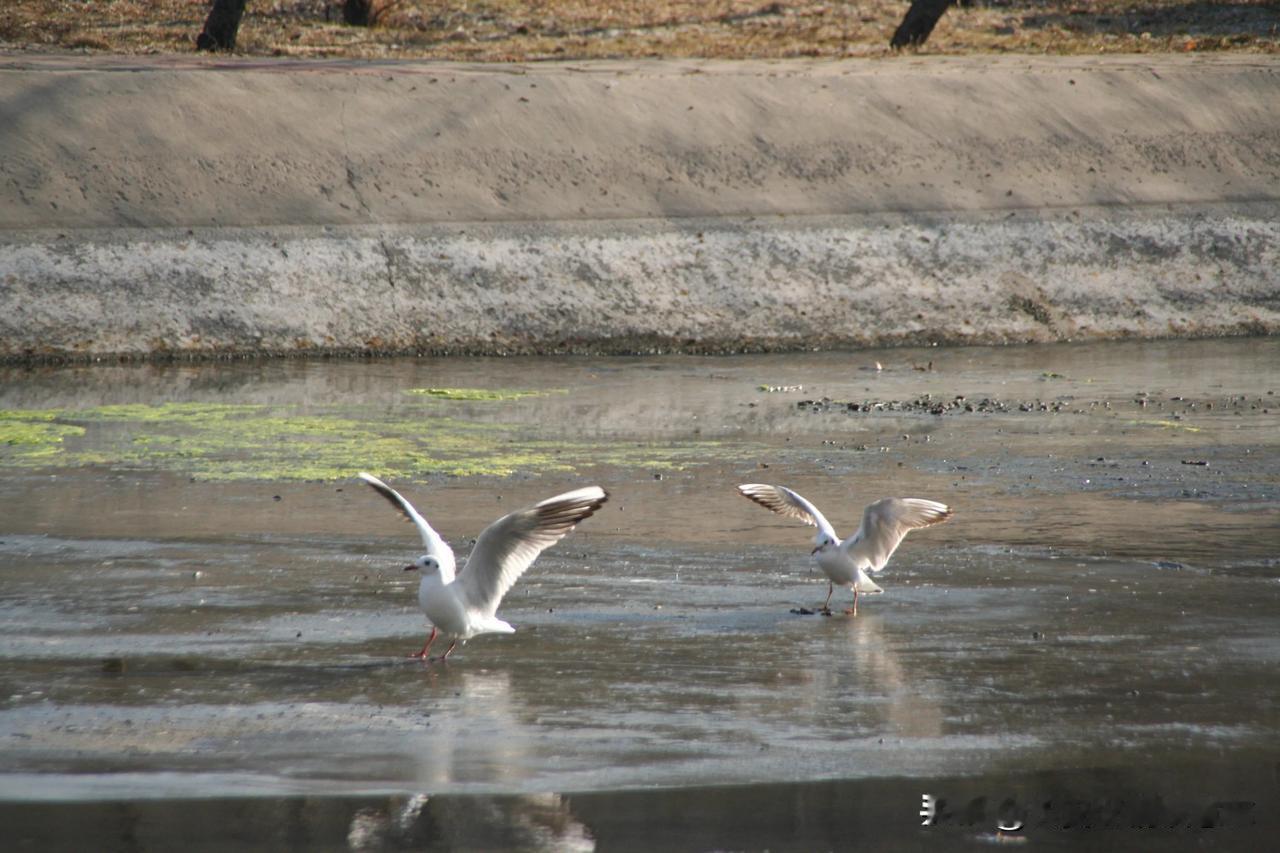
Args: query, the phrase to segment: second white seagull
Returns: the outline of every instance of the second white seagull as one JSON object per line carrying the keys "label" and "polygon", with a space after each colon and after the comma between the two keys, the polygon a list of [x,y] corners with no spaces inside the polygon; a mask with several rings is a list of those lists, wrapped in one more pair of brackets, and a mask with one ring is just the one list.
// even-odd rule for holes
{"label": "second white seagull", "polygon": [[846,613],[856,615],[859,594],[872,594],[884,591],[870,579],[868,572],[877,573],[883,569],[903,539],[911,530],[944,522],[953,514],[946,504],[919,498],[884,498],[865,507],[860,528],[853,536],[841,541],[833,527],[814,505],[796,492],[782,486],[762,484],[742,484],[737,490],[747,498],[774,512],[798,519],[809,525],[817,527],[812,554],[814,561],[829,579],[829,591],[821,612],[830,615],[830,601],[835,584],[853,589],[853,606]]}
{"label": "second white seagull", "polygon": [[442,633],[451,643],[441,660],[446,659],[458,643],[486,633],[513,633],[515,628],[495,615],[503,596],[543,550],[553,545],[574,529],[577,523],[594,514],[606,501],[609,495],[596,485],[566,492],[500,518],[482,531],[463,569],[455,571],[456,560],[449,545],[405,498],[374,476],[361,472],[358,476],[395,506],[418,529],[427,551],[404,570],[421,572],[418,601],[432,627],[423,649],[410,656],[426,659],[433,641]]}

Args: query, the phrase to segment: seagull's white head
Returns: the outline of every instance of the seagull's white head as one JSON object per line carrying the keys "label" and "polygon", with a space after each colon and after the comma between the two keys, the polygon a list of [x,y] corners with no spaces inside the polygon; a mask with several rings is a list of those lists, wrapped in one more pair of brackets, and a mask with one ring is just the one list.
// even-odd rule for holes
{"label": "seagull's white head", "polygon": [[836,540],[824,532],[819,532],[815,537],[815,546],[810,555],[816,555],[824,552],[838,544]]}
{"label": "seagull's white head", "polygon": [[435,557],[428,555],[421,556],[412,564],[405,566],[404,571],[419,571],[426,575],[440,572],[440,563]]}

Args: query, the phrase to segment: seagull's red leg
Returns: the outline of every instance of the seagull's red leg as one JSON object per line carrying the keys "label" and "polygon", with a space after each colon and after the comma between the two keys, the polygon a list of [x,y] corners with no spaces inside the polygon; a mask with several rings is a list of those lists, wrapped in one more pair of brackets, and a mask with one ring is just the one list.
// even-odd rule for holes
{"label": "seagull's red leg", "polygon": [[829,605],[833,592],[833,584],[829,583],[828,595],[820,611],[826,615],[830,615],[831,613]]}
{"label": "seagull's red leg", "polygon": [[440,659],[442,661],[446,661],[449,656],[454,650],[457,644],[457,640],[454,640],[444,654]]}
{"label": "seagull's red leg", "polygon": [[846,615],[857,616],[857,604],[859,593],[856,583],[853,590],[853,603],[852,608],[845,611]]}
{"label": "seagull's red leg", "polygon": [[425,644],[421,651],[415,653],[411,653],[408,657],[426,660],[428,655],[429,648],[437,637],[438,630],[434,625],[427,639]]}

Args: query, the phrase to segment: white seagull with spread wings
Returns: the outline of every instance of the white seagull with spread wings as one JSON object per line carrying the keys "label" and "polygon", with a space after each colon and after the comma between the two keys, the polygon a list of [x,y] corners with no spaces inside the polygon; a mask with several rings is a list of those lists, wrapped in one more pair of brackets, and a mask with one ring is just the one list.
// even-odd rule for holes
{"label": "white seagull with spread wings", "polygon": [[446,660],[456,645],[482,633],[514,633],[512,625],[496,617],[496,611],[504,595],[541,552],[573,530],[576,524],[596,512],[608,499],[606,491],[594,485],[556,496],[498,519],[481,532],[464,567],[455,572],[454,551],[405,498],[374,476],[362,471],[358,476],[395,506],[420,532],[427,552],[404,570],[422,572],[417,599],[432,627],[423,649],[410,657],[426,659],[431,645],[440,633],[450,639],[450,646],[441,659]]}
{"label": "white seagull with spread wings", "polygon": [[911,530],[944,522],[951,517],[952,511],[947,505],[929,500],[913,498],[884,498],[865,507],[860,528],[853,536],[841,541],[830,523],[814,505],[796,492],[782,486],[762,484],[742,484],[737,489],[743,496],[774,512],[798,519],[818,529],[812,554],[815,562],[829,579],[829,592],[821,612],[830,616],[829,604],[835,584],[852,587],[853,607],[845,613],[856,615],[859,594],[883,593],[866,572],[877,573],[883,569],[903,539]]}

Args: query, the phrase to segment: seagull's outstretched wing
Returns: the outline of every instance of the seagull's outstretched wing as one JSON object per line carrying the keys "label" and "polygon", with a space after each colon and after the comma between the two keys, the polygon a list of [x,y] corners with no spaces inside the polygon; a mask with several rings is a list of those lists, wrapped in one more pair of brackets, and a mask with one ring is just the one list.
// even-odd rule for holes
{"label": "seagull's outstretched wing", "polygon": [[555,496],[528,508],[514,512],[492,523],[480,534],[463,570],[457,575],[466,606],[491,616],[496,610],[503,596],[543,550],[554,544],[574,529],[576,524],[596,512],[607,501],[608,493],[595,485]]}
{"label": "seagull's outstretched wing", "polygon": [[737,487],[741,494],[756,503],[772,511],[788,517],[796,518],[811,526],[815,526],[834,540],[839,540],[834,528],[814,505],[797,493],[785,487],[765,484],[742,484]]}
{"label": "seagull's outstretched wing", "polygon": [[911,498],[886,498],[866,506],[859,531],[840,545],[860,567],[876,573],[881,570],[904,538],[911,530],[944,522],[953,514],[947,505],[930,500]]}
{"label": "seagull's outstretched wing", "polygon": [[372,475],[361,471],[358,476],[385,498],[403,514],[405,518],[416,526],[422,538],[427,554],[435,558],[441,564],[447,562],[452,566],[453,558],[453,551],[447,543],[403,496]]}

